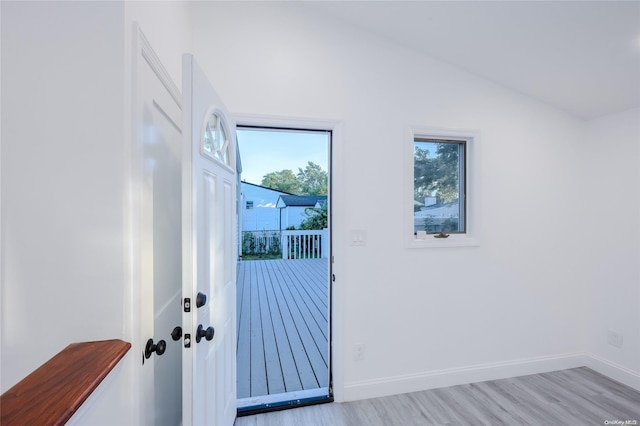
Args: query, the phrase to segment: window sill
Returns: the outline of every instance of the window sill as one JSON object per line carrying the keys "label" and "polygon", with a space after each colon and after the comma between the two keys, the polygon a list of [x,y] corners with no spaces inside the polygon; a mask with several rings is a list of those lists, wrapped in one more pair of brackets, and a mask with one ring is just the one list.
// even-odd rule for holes
{"label": "window sill", "polygon": [[411,249],[432,248],[473,247],[481,246],[479,240],[471,235],[465,234],[452,234],[447,238],[434,238],[434,234],[430,234],[424,235],[413,236],[407,242],[407,247]]}

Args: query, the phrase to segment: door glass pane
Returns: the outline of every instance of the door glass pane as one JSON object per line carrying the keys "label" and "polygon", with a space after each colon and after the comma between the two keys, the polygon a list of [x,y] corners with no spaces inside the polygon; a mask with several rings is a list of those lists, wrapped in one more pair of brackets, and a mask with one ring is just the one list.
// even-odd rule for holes
{"label": "door glass pane", "polygon": [[231,166],[231,156],[229,151],[231,146],[226,128],[223,121],[218,113],[212,112],[207,119],[202,140],[202,153],[219,161],[226,165]]}

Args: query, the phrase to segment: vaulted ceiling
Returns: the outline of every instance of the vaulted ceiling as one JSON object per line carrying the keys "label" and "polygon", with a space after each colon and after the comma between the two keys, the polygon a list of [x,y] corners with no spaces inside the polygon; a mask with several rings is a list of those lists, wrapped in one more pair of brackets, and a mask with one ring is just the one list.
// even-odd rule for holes
{"label": "vaulted ceiling", "polygon": [[470,72],[544,102],[584,119],[589,119],[640,106],[640,1],[319,1],[306,4],[331,19],[337,19],[466,70]]}

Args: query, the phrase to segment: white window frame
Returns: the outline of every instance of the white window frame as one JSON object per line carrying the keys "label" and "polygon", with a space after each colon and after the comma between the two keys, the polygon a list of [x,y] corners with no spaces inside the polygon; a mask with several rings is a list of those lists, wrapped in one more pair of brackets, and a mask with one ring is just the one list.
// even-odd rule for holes
{"label": "white window frame", "polygon": [[[436,248],[459,247],[479,246],[479,216],[480,212],[477,204],[478,190],[479,136],[478,132],[467,130],[448,129],[420,126],[408,126],[405,135],[405,150],[404,205],[403,209],[405,218],[404,233],[407,248]],[[434,238],[434,235],[421,232],[414,234],[414,142],[416,138],[431,139],[445,139],[445,140],[466,142],[465,165],[466,170],[465,183],[465,206],[466,224],[464,233],[452,233],[446,238]]]}

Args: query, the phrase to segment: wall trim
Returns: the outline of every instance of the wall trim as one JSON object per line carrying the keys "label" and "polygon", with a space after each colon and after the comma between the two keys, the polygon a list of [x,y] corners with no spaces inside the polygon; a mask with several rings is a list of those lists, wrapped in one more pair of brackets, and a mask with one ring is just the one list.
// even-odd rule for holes
{"label": "wall trim", "polygon": [[573,368],[587,367],[610,378],[640,391],[640,373],[609,361],[587,352],[575,352],[549,356],[528,358],[496,363],[491,363],[455,368],[436,370],[414,374],[401,375],[368,380],[345,383],[344,388],[344,400],[349,401],[379,397],[398,394],[492,380],[496,380]]}
{"label": "wall trim", "polygon": [[585,366],[586,362],[586,353],[576,352],[557,355],[522,359],[504,362],[482,364],[456,368],[429,371],[415,374],[401,375],[377,379],[345,383],[345,400],[357,400],[418,391],[491,380],[495,380]]}
{"label": "wall trim", "polygon": [[136,22],[134,24],[134,31],[136,34],[140,54],[145,60],[169,93],[172,98],[181,109],[182,107],[182,95],[180,90],[174,82],[165,68],[146,37]]}
{"label": "wall trim", "polygon": [[631,370],[631,369],[607,360],[589,352],[586,358],[586,366],[599,373],[635,389],[640,391],[640,372]]}
{"label": "wall trim", "polygon": [[341,120],[335,119],[310,118],[304,117],[257,114],[232,113],[238,127],[247,126],[258,126],[295,129],[312,130],[330,130],[335,131],[341,124]]}

